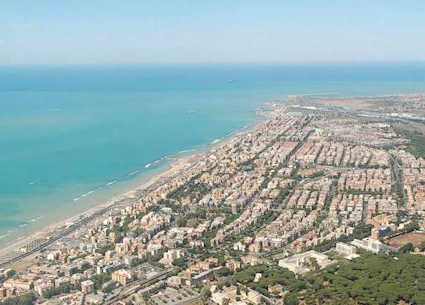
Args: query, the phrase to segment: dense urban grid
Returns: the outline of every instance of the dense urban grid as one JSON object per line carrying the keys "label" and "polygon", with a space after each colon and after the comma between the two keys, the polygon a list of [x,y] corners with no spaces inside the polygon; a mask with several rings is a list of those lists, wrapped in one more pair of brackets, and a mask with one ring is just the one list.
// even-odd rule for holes
{"label": "dense urban grid", "polygon": [[0,274],[0,304],[75,304],[167,305],[200,304],[236,305],[261,304],[425,304],[425,134],[425,95],[417,95],[339,99],[292,96],[281,102],[267,104],[259,110],[266,119],[249,130],[237,134],[218,147],[193,159],[178,173],[162,180],[145,190],[138,190],[134,198],[122,201],[43,240],[36,241],[20,249],[20,253],[4,261]]}

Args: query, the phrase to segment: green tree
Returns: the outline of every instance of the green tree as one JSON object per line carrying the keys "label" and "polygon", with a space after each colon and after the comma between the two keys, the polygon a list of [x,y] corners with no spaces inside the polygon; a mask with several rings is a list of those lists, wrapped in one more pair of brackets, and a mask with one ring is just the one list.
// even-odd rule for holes
{"label": "green tree", "polygon": [[28,293],[20,296],[8,298],[1,302],[0,301],[0,305],[33,305],[35,302],[36,298],[34,294],[32,293]]}
{"label": "green tree", "polygon": [[408,243],[406,244],[402,247],[401,247],[399,251],[402,253],[408,253],[413,251],[414,249],[414,247],[412,243]]}
{"label": "green tree", "polygon": [[296,294],[290,293],[286,295],[284,299],[284,304],[287,305],[298,305],[298,298]]}
{"label": "green tree", "polygon": [[200,295],[201,299],[205,302],[207,302],[211,296],[211,293],[209,287],[205,287],[201,289]]}

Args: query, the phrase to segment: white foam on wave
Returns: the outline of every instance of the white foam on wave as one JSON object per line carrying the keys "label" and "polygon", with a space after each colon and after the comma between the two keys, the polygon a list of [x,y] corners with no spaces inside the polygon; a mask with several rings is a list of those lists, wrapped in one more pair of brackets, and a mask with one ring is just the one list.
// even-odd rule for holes
{"label": "white foam on wave", "polygon": [[105,185],[109,186],[114,184],[118,181],[116,180],[114,180],[109,182]]}
{"label": "white foam on wave", "polygon": [[177,154],[183,154],[188,152],[192,152],[196,150],[194,149],[189,149],[187,150],[183,150],[178,152]]}
{"label": "white foam on wave", "polygon": [[152,162],[151,165],[153,164],[157,164],[164,160],[165,160],[169,157],[166,155],[164,156],[163,156],[160,158]]}
{"label": "white foam on wave", "polygon": [[146,168],[152,167],[150,166],[153,164],[149,163],[145,165],[145,169]]}
{"label": "white foam on wave", "polygon": [[86,197],[92,194],[93,193],[94,193],[93,189],[92,191],[90,191],[82,195],[81,197]]}
{"label": "white foam on wave", "polygon": [[134,171],[128,174],[127,176],[132,176],[136,175],[139,171],[140,170],[135,170],[137,171]]}
{"label": "white foam on wave", "polygon": [[19,227],[22,228],[27,226],[29,224],[25,223],[22,223],[24,224],[20,224]]}
{"label": "white foam on wave", "polygon": [[211,144],[215,144],[221,141],[221,139],[215,139],[215,140],[211,142]]}
{"label": "white foam on wave", "polygon": [[79,201],[79,200],[88,196],[94,193],[95,191],[96,190],[92,190],[79,196],[74,198],[73,199],[74,202]]}
{"label": "white foam on wave", "polygon": [[36,222],[42,218],[42,216],[38,216],[38,217],[33,218],[29,220],[29,221],[33,223]]}
{"label": "white foam on wave", "polygon": [[2,234],[4,235],[0,235],[0,239],[6,238],[9,234]]}

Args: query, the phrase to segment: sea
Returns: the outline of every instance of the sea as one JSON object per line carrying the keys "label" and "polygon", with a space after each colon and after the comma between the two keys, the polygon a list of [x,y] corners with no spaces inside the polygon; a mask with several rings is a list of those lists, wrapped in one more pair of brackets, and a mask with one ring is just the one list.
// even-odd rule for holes
{"label": "sea", "polygon": [[257,120],[256,110],[264,103],[282,100],[286,95],[367,96],[404,93],[425,92],[425,63],[382,63],[378,64],[336,64],[296,65],[266,64],[129,65],[0,66],[0,245],[6,245],[40,228],[79,213],[111,197],[129,190],[143,180],[165,169],[174,158],[204,149],[236,131],[248,126]]}

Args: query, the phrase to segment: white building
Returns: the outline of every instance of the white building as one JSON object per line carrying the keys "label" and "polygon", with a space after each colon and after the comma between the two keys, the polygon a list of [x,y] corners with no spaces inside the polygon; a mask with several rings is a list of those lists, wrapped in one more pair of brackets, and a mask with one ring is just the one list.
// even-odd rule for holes
{"label": "white building", "polygon": [[219,305],[224,305],[227,300],[231,300],[230,299],[225,293],[221,292],[216,292],[211,294],[211,300],[215,303]]}
{"label": "white building", "polygon": [[180,249],[173,249],[164,253],[163,258],[159,261],[163,264],[170,265],[172,264],[174,260],[184,257],[184,252]]}
{"label": "white building", "polygon": [[86,294],[88,294],[94,291],[94,285],[93,281],[89,280],[87,280],[82,282],[81,283],[81,291]]}
{"label": "white building", "polygon": [[287,258],[279,260],[279,266],[285,268],[286,268],[295,273],[301,273],[299,274],[305,273],[311,270],[311,264],[314,259],[320,267],[323,268],[330,264],[331,262],[327,256],[321,253],[312,250],[304,253],[297,254]]}
{"label": "white building", "polygon": [[394,249],[384,244],[378,240],[374,239],[367,237],[369,238],[365,238],[362,240],[358,240],[356,239],[351,242],[351,245],[355,246],[355,247],[363,249],[374,253],[395,251],[394,250]]}
{"label": "white building", "polygon": [[336,250],[336,252],[342,255],[347,259],[352,259],[359,256],[359,255],[356,254],[357,251],[355,246],[340,242],[337,242],[335,250]]}

